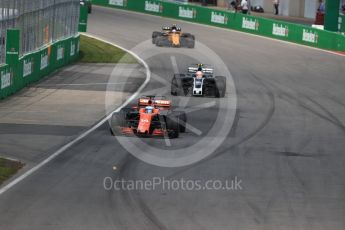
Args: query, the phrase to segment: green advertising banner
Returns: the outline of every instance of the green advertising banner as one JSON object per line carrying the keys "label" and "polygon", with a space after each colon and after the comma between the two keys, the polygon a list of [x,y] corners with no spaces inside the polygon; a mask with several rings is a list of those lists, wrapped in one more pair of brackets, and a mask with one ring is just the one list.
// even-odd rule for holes
{"label": "green advertising banner", "polygon": [[10,65],[13,64],[17,63],[19,58],[20,37],[20,30],[16,29],[9,29],[7,30],[6,39],[6,63]]}
{"label": "green advertising banner", "polygon": [[86,5],[82,5],[81,4],[80,9],[79,23],[78,30],[80,32],[86,32],[87,30],[88,14],[88,7]]}
{"label": "green advertising banner", "polygon": [[35,52],[27,54],[19,58],[18,52],[17,51],[19,35],[15,29],[6,34],[11,38],[7,44],[8,52],[6,52],[6,58],[7,64],[0,66],[0,100],[20,90],[27,85],[39,80],[61,67],[75,61],[79,58],[80,37],[78,36],[67,38],[48,45]]}
{"label": "green advertising banner", "polygon": [[333,31],[338,31],[338,26],[339,10],[340,0],[327,0],[325,3],[325,16],[324,25],[326,30]]}
{"label": "green advertising banner", "polygon": [[[185,4],[181,4],[163,1],[153,0],[93,0],[93,4],[124,9],[144,13],[182,20],[219,27],[231,29],[267,37],[296,43],[323,49],[338,51],[345,51],[345,36],[337,33],[315,29],[311,27],[269,19],[220,10],[212,9],[200,6]],[[341,28],[343,28],[344,22]]]}
{"label": "green advertising banner", "polygon": [[0,67],[0,98],[2,99],[10,95],[15,92],[14,79],[13,72],[9,65],[3,65],[1,66]]}

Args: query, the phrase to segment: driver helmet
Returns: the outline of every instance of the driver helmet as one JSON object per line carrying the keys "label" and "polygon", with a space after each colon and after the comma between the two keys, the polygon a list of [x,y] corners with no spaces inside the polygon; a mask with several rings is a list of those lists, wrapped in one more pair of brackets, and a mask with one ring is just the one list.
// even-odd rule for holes
{"label": "driver helmet", "polygon": [[196,74],[196,78],[199,79],[203,77],[203,72],[201,71],[197,71]]}
{"label": "driver helmet", "polygon": [[145,108],[145,112],[148,114],[152,114],[154,107],[152,106],[146,106]]}
{"label": "driver helmet", "polygon": [[177,32],[177,25],[175,24],[173,24],[171,28],[172,30],[172,32]]}

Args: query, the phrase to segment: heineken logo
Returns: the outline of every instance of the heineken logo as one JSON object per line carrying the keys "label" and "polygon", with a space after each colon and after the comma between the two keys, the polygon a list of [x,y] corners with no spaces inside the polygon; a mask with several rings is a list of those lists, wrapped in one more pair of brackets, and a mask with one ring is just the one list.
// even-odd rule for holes
{"label": "heineken logo", "polygon": [[57,51],[57,60],[60,60],[64,58],[64,47],[62,46],[60,46]]}
{"label": "heineken logo", "polygon": [[25,61],[24,59],[23,66],[23,77],[26,77],[32,74],[33,72],[33,61],[30,59],[26,59]]}
{"label": "heineken logo", "polygon": [[278,36],[284,37],[288,37],[289,29],[288,31],[288,26],[285,26],[281,24],[274,23],[273,26],[272,34]]}
{"label": "heineken logo", "polygon": [[319,33],[315,32],[305,29],[303,29],[303,33],[302,38],[303,41],[313,43],[317,43],[318,41],[318,34]]}
{"label": "heineken logo", "polygon": [[145,1],[145,11],[153,12],[158,13],[162,13],[163,11],[163,7],[161,3],[150,1]]}
{"label": "heineken logo", "polygon": [[192,19],[196,18],[197,11],[195,10],[197,9],[191,8],[180,6],[179,9],[179,17]]}
{"label": "heineken logo", "polygon": [[258,20],[254,19],[250,19],[250,18],[243,17],[242,24],[242,28],[252,30],[258,30],[259,28],[259,24]]}
{"label": "heineken logo", "polygon": [[1,71],[1,89],[4,89],[10,86],[11,86],[12,82],[12,74],[9,72],[5,71]]}
{"label": "heineken logo", "polygon": [[48,55],[46,54],[41,54],[41,58],[40,69],[41,70],[45,69],[48,65]]}
{"label": "heineken logo", "polygon": [[123,7],[127,6],[127,0],[109,0],[109,5],[111,5]]}
{"label": "heineken logo", "polygon": [[212,11],[211,16],[211,22],[221,24],[227,24],[228,20],[228,17],[223,13],[219,13]]}

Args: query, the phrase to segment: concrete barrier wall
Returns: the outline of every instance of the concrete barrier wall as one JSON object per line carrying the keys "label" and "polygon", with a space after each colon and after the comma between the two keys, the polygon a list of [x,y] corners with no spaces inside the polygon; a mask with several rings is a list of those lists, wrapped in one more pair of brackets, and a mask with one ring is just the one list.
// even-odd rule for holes
{"label": "concrete barrier wall", "polygon": [[306,26],[283,22],[270,19],[245,15],[238,13],[216,10],[199,6],[160,1],[156,0],[92,0],[93,4],[104,6],[117,8],[139,12],[166,17],[179,19],[188,21],[236,30],[258,35],[291,42],[328,50],[345,52],[345,36],[340,34],[316,29]]}

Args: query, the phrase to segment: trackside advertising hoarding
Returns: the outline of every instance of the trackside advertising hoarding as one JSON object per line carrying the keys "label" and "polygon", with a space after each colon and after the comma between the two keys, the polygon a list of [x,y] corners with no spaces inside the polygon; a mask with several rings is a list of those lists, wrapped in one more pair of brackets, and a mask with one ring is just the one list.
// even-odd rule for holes
{"label": "trackside advertising hoarding", "polygon": [[[21,57],[16,61],[12,61],[11,64],[5,64],[0,66],[0,100],[20,90],[27,85],[39,80],[46,76],[48,74],[63,66],[75,61],[79,58],[79,49],[80,39],[78,34],[78,36],[67,38],[56,42],[35,52],[26,55]],[[11,55],[10,51],[7,55]]]}
{"label": "trackside advertising hoarding", "polygon": [[[308,26],[299,25],[270,19],[245,15],[238,13],[212,9],[204,7],[167,1],[149,0],[93,0],[93,4],[111,7],[115,7],[138,12],[157,15],[204,24],[241,31],[258,35],[315,47],[329,50],[345,52],[345,36],[337,33],[315,29]],[[345,23],[341,22],[340,27],[342,28]]]}

